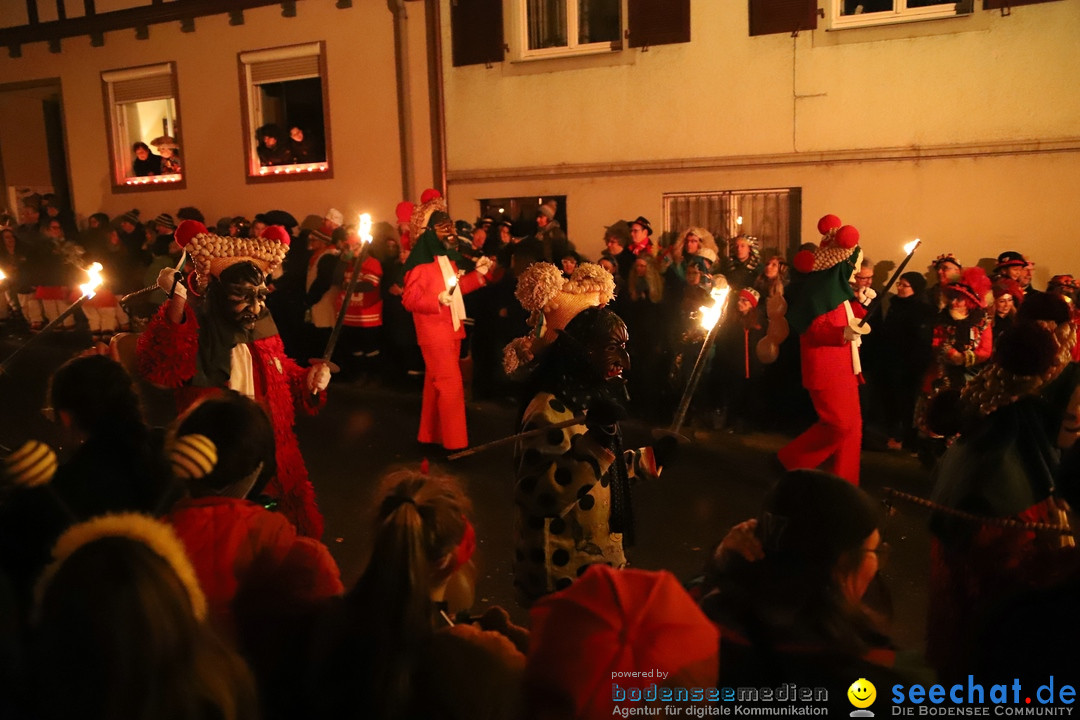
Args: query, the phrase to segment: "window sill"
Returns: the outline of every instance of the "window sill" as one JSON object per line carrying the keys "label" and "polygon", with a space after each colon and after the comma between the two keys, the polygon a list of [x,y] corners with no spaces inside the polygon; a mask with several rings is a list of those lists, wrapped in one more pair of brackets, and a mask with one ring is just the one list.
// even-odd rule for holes
{"label": "window sill", "polygon": [[259,167],[255,173],[249,173],[247,177],[247,183],[254,183],[316,179],[331,179],[333,175],[328,162],[300,164]]}
{"label": "window sill", "polygon": [[548,60],[578,57],[588,57],[600,55],[605,55],[618,52],[623,49],[623,43],[617,40],[609,43],[597,43],[571,48],[567,47],[549,48],[525,51],[510,61],[514,63],[525,63]]}
{"label": "window sill", "polygon": [[113,192],[141,192],[155,190],[171,190],[186,189],[186,180],[183,174],[163,175],[139,177],[127,177],[119,184],[113,183]]}
{"label": "window sill", "polygon": [[[897,16],[892,16],[888,13],[876,13],[865,15],[852,15],[834,20],[826,32],[883,27],[887,27],[939,20],[950,20],[958,18],[970,17],[973,13],[935,12],[936,13],[913,14]],[[879,17],[870,17],[874,15]]]}
{"label": "window sill", "polygon": [[[823,32],[815,32],[814,37],[816,44],[823,46],[832,46],[870,42],[887,41],[964,33],[988,31],[990,22],[990,13],[970,13],[964,14],[904,21],[900,22],[853,26],[838,28],[828,28]],[[955,22],[963,18],[965,22]]]}

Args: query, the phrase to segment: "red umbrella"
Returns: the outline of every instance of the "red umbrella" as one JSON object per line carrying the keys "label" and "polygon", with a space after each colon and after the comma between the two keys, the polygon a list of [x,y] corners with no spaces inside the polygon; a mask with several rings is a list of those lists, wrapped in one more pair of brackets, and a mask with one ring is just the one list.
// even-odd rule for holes
{"label": "red umbrella", "polygon": [[[564,591],[540,599],[531,610],[532,631],[525,675],[530,687],[571,702],[574,719],[611,718],[616,703],[612,700],[615,684],[621,689],[659,687],[715,687],[719,670],[719,632],[672,575],[665,571],[615,570],[605,565],[592,565],[584,575]],[[626,702],[623,707],[640,707],[642,703]]]}

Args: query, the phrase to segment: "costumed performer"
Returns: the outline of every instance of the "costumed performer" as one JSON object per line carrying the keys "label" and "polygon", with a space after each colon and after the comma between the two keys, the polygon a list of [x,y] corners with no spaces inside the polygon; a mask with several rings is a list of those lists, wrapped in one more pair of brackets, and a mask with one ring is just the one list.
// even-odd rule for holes
{"label": "costumed performer", "polygon": [[225,238],[209,233],[201,223],[185,220],[176,230],[176,240],[195,262],[191,293],[205,293],[197,304],[188,303],[188,288],[174,282],[175,270],[166,267],[159,276],[159,285],[173,296],[159,310],[137,342],[138,372],[152,384],[175,389],[179,409],[183,411],[200,397],[229,388],[256,400],[267,412],[274,427],[276,472],[266,489],[267,494],[277,498],[282,512],[295,524],[300,534],[318,539],[323,531],[323,522],[293,428],[296,409],[313,415],[323,405],[330,372],[325,363],[303,368],[285,354],[283,344],[266,305],[266,277],[280,265],[289,247],[289,236],[281,226],[269,226],[260,238]]}
{"label": "costumed performer", "polygon": [[630,368],[626,323],[605,306],[614,294],[614,278],[598,265],[583,262],[567,280],[552,263],[534,263],[519,277],[516,296],[531,314],[532,335],[511,342],[504,354],[506,373],[517,374],[523,362],[537,361],[527,382],[520,428],[525,432],[566,421],[586,412],[586,421],[521,440],[515,449],[517,515],[514,584],[518,602],[527,607],[543,595],[566,588],[593,563],[621,568],[628,564],[623,550],[635,541],[630,481],[658,477],[665,462],[673,458],[677,443],[673,437],[662,438],[652,447],[624,450],[619,421],[625,414],[626,393],[624,375]]}
{"label": "costumed performer", "polygon": [[412,313],[418,341],[425,363],[425,374],[420,425],[417,439],[420,443],[441,445],[448,451],[463,449],[468,445],[463,384],[459,362],[461,341],[465,336],[463,321],[467,318],[462,296],[486,284],[485,276],[493,263],[487,257],[477,259],[475,271],[460,276],[458,266],[464,259],[456,250],[455,229],[442,198],[429,189],[424,195],[425,201],[414,210],[411,229],[415,244],[404,266],[405,282],[402,299],[405,309]]}
{"label": "costumed performer", "polygon": [[[1003,334],[992,358],[969,383],[946,390],[931,401],[926,422],[942,436],[960,435],[934,467],[932,501],[943,509],[931,516],[932,543],[926,656],[943,680],[967,676],[978,659],[977,632],[992,612],[1013,595],[1024,590],[1052,585],[1077,564],[1071,536],[1034,531],[1029,522],[1069,527],[1054,477],[1063,451],[1076,443],[1079,429],[1074,418],[1080,416],[1080,366],[1070,363],[1077,336],[1067,304],[1060,298],[1037,292],[1028,293],[1013,326]],[[970,514],[960,518],[949,510]]]}
{"label": "costumed performer", "polygon": [[859,481],[862,423],[858,390],[862,371],[859,354],[862,335],[870,331],[869,325],[860,325],[858,320],[866,314],[864,308],[856,302],[850,282],[861,261],[858,231],[853,226],[845,225],[834,214],[820,218],[817,228],[823,236],[818,248],[799,251],[793,262],[796,271],[802,274],[797,289],[793,287],[787,318],[791,329],[799,334],[803,385],[809,393],[818,418],[817,422],[779,451],[778,458],[787,470],[817,468],[827,461],[831,461],[826,469],[856,485]]}

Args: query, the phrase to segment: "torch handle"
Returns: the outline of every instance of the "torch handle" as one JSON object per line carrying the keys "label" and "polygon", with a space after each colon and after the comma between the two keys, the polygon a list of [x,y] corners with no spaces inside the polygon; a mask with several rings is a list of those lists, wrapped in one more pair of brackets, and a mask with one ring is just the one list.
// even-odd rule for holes
{"label": "torch handle", "polygon": [[880,294],[875,297],[867,308],[866,313],[859,324],[860,328],[865,326],[874,310],[878,307],[882,299],[888,292],[898,279],[910,261],[921,242],[917,242],[916,244],[904,259],[900,265],[894,272]]}
{"label": "torch handle", "polygon": [[0,364],[0,375],[3,375],[11,364],[13,360],[38,339],[60,324],[77,310],[91,295],[84,294],[73,303],[59,315],[42,328],[38,333],[30,338],[27,342],[20,346]]}
{"label": "torch handle", "polygon": [[343,327],[350,300],[354,293],[359,280],[362,265],[368,254],[370,243],[365,242],[363,247],[354,260],[352,265],[351,274],[333,330],[320,361],[329,364]]}

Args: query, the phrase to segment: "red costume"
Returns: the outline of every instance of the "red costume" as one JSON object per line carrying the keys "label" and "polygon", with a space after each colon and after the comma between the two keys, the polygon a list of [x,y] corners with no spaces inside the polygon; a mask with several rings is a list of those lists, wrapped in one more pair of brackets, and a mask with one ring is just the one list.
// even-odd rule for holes
{"label": "red costume", "polygon": [[808,391],[818,416],[817,422],[779,451],[778,458],[786,469],[814,469],[831,460],[827,470],[855,485],[859,484],[862,425],[858,388],[861,377],[857,335],[870,329],[858,329],[854,321],[865,316],[865,310],[855,300],[848,281],[859,263],[858,232],[853,226],[843,226],[836,216],[828,215],[819,220],[818,227],[824,236],[819,249],[798,252],[794,261],[796,269],[807,276],[803,281],[803,292],[788,313],[789,324],[799,333],[803,385]]}
{"label": "red costume", "polygon": [[[438,260],[413,267],[407,272],[402,300],[404,307],[413,314],[418,341],[425,363],[425,377],[418,442],[440,444],[451,450],[466,448],[468,444],[464,400],[464,391],[459,362],[461,340],[466,336],[460,321],[455,329],[452,305],[442,305],[438,294],[451,289]],[[484,285],[484,277],[477,271],[461,277],[456,294],[466,294]],[[453,274],[457,273],[456,263],[447,260]]]}
{"label": "red costume", "polygon": [[[254,398],[267,411],[274,428],[277,472],[267,487],[267,493],[278,498],[281,511],[296,525],[301,534],[317,539],[323,534],[323,522],[293,428],[295,423],[295,408],[313,415],[325,402],[325,391],[315,397],[306,390],[305,379],[308,371],[286,356],[280,336],[275,334],[246,344],[250,352],[255,391]],[[193,386],[191,382],[195,375],[199,340],[199,324],[190,305],[186,306],[183,324],[173,324],[166,317],[167,305],[162,307],[139,338],[137,352],[139,373],[151,383],[177,390],[176,399],[180,413],[204,395],[220,392],[222,388]]]}

